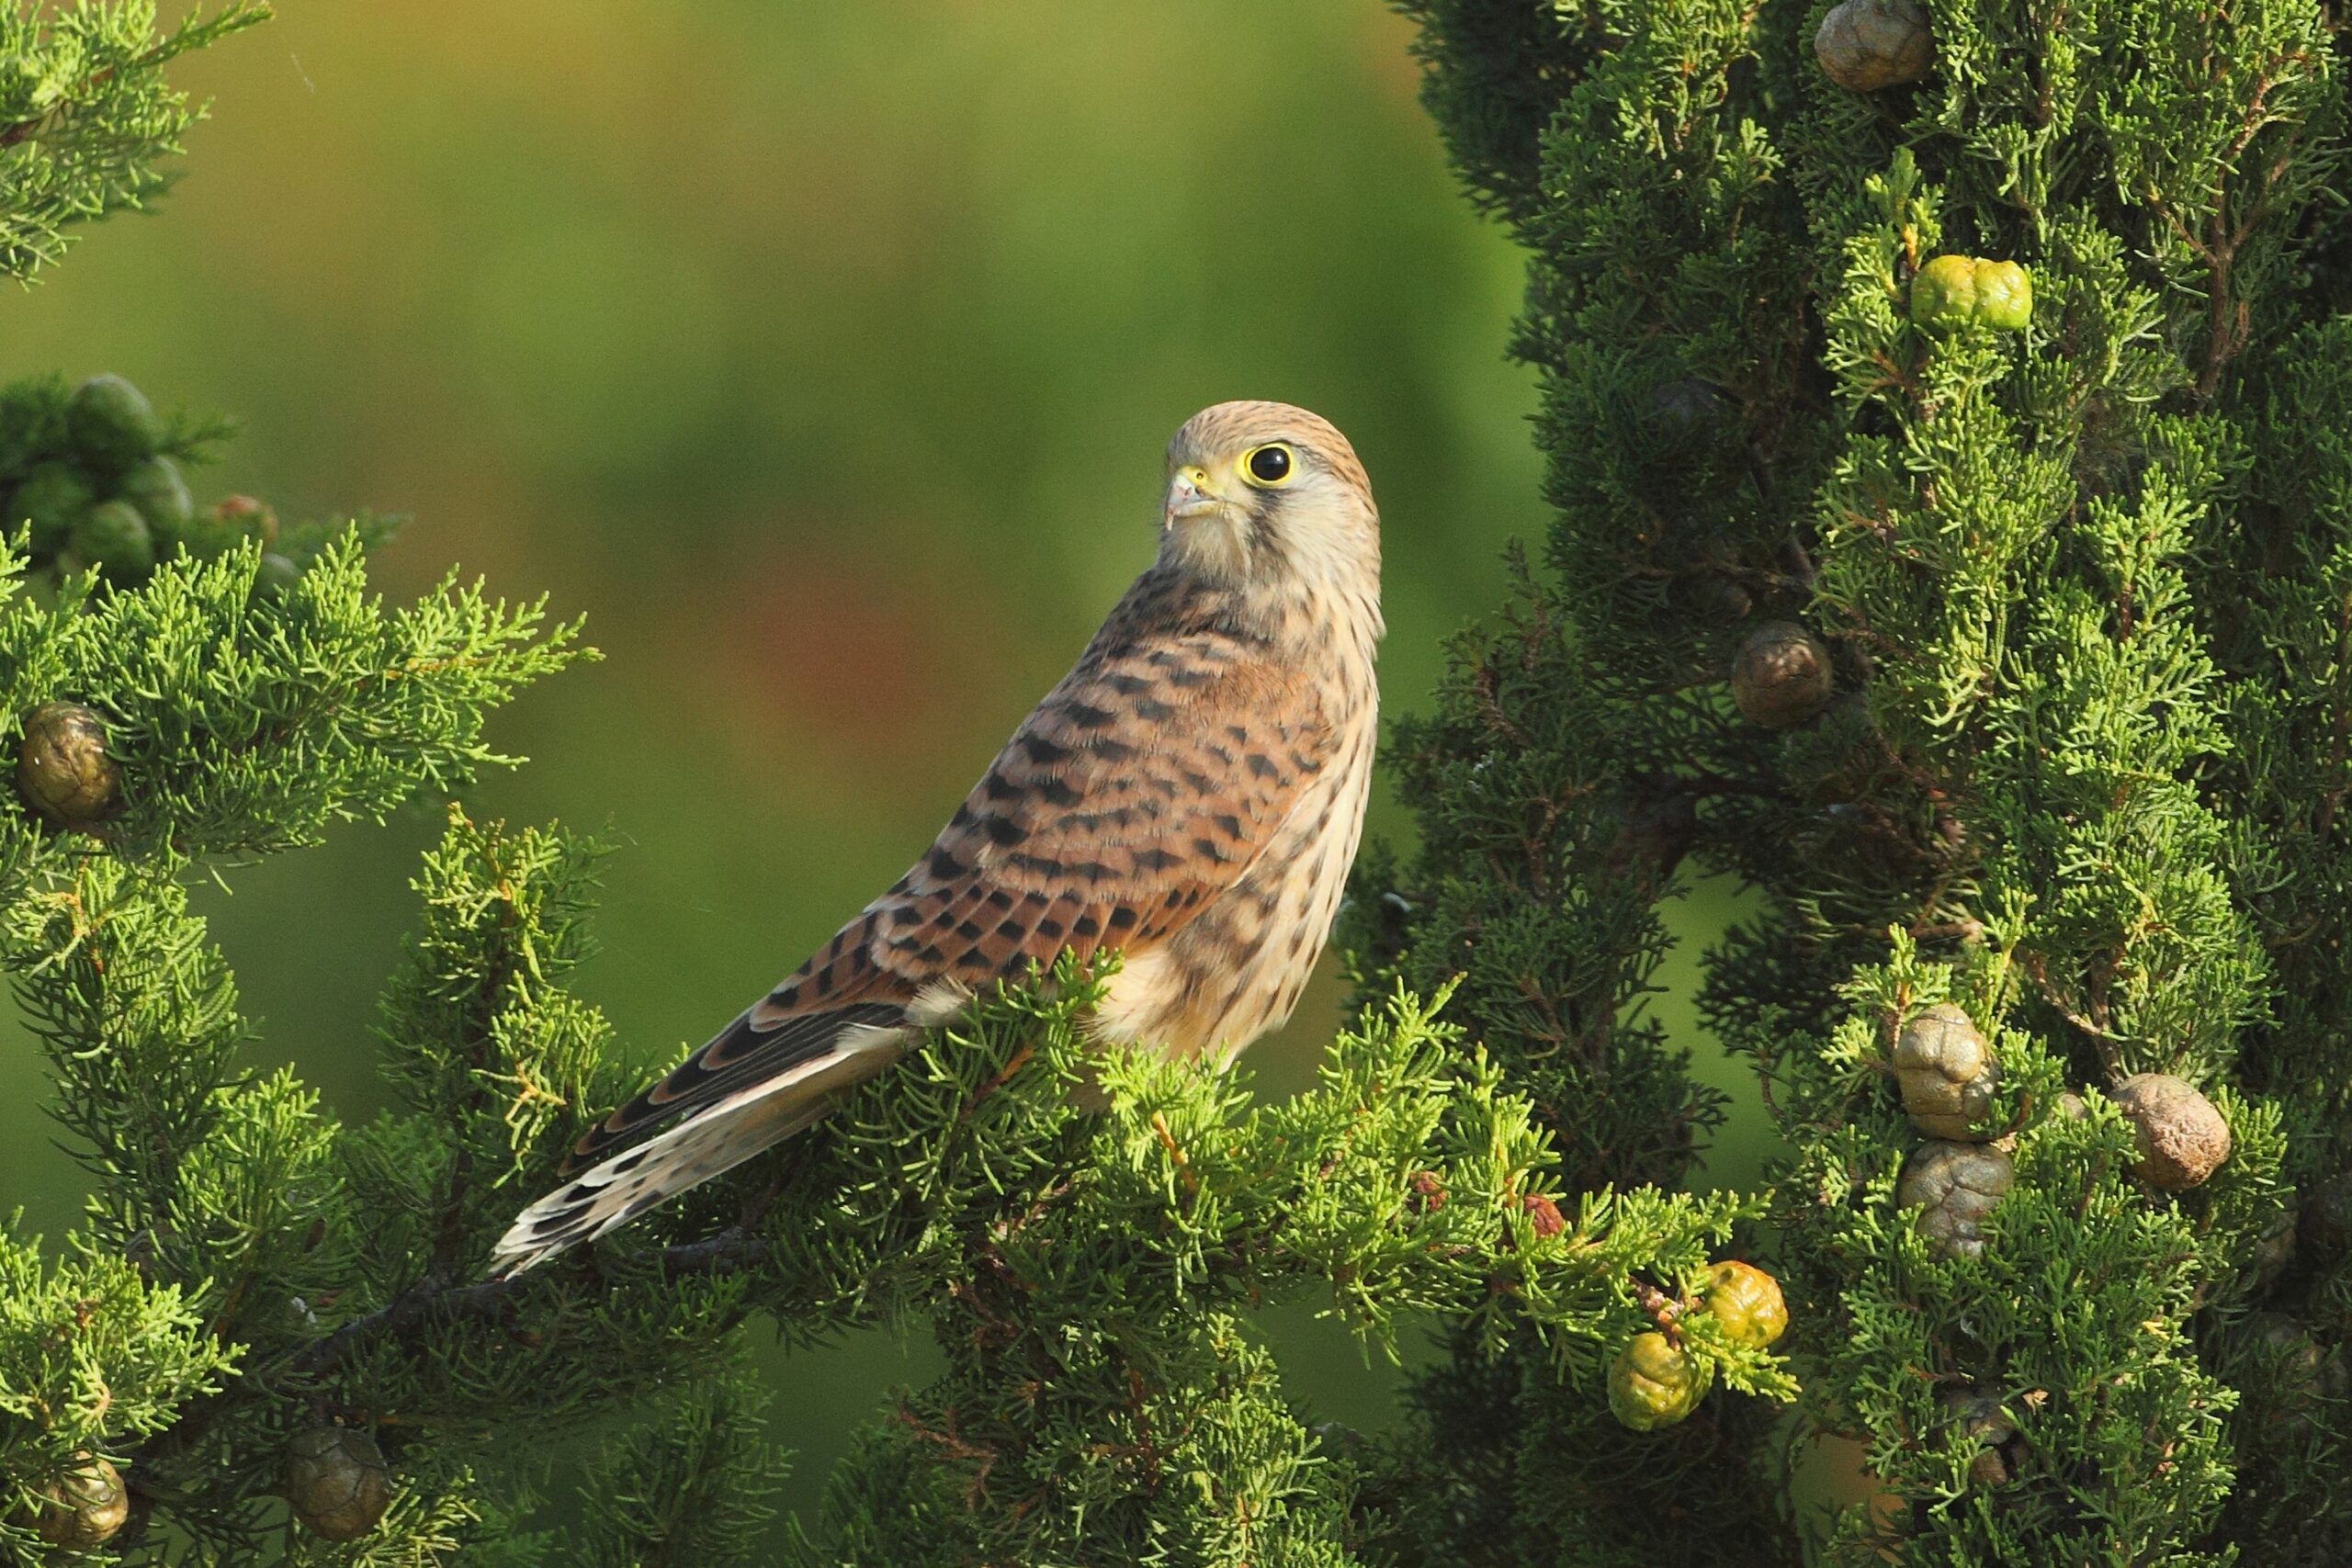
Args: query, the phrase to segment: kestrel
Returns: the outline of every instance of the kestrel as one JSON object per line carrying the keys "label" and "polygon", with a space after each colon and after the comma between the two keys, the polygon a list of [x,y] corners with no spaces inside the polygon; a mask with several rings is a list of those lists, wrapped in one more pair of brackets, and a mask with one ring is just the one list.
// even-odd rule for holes
{"label": "kestrel", "polygon": [[1185,423],[1170,443],[1157,558],[1114,607],[1075,666],[1024,720],[921,860],[797,971],[674,1069],[583,1136],[564,1163],[563,1185],[524,1210],[494,1250],[494,1268],[509,1274],[608,1231],[805,1128],[897,1057],[918,1031],[950,1019],[978,987],[1073,953],[1118,950],[1122,964],[1087,1024],[1095,1039],[1222,1060],[1288,1019],[1328,938],[1361,833],[1377,727],[1374,649],[1380,636],[1378,517],[1363,467],[1341,433],[1316,414],[1278,402],[1239,401],[1214,405]]}

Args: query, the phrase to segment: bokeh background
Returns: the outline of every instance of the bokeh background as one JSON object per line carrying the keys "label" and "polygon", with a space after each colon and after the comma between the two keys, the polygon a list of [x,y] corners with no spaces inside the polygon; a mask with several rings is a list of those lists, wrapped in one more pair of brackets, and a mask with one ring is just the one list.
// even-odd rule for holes
{"label": "bokeh background", "polygon": [[[1501,358],[1520,273],[1508,240],[1461,199],[1419,107],[1408,26],[1373,0],[1184,0],[1147,7],[1087,1],[418,0],[376,6],[290,1],[279,19],[179,68],[216,117],[189,137],[188,177],[158,211],[98,226],[32,290],[0,301],[0,374],[119,372],[169,403],[240,415],[246,431],[197,482],[200,499],[249,491],[298,515],[368,506],[413,517],[376,569],[388,594],[413,593],[455,564],[510,595],[547,594],[606,655],[523,699],[493,731],[528,766],[485,782],[470,809],[606,829],[617,840],[588,991],[649,1068],[705,1036],[901,871],[1152,550],[1161,445],[1195,407],[1236,396],[1309,404],[1349,431],[1374,476],[1385,519],[1388,705],[1417,706],[1439,671],[1442,637],[1500,598],[1503,542],[1541,534],[1530,377]],[[345,1117],[380,1103],[369,1035],[375,998],[413,914],[406,879],[439,824],[431,806],[232,876],[207,904],[257,1023],[256,1064],[292,1059]],[[799,1452],[790,1501],[805,1506],[850,1430],[927,1364],[922,1338],[878,1332],[773,1364],[778,1434]],[[80,1206],[74,1168],[48,1140],[28,1041],[0,1026],[0,1202],[54,1236]],[[1382,1420],[1396,1374],[1302,1308],[1269,1323],[1293,1388],[1322,1416]],[[1340,1005],[1328,975],[1287,1032],[1251,1057],[1268,1089],[1303,1085]],[[1657,1007],[1710,1077],[1744,1087],[1690,1019],[1688,943]],[[1716,1180],[1754,1170],[1746,1141],[1715,1156]],[[1677,912],[1692,933],[1721,919],[1718,898]],[[1409,833],[1382,792],[1372,831]]]}

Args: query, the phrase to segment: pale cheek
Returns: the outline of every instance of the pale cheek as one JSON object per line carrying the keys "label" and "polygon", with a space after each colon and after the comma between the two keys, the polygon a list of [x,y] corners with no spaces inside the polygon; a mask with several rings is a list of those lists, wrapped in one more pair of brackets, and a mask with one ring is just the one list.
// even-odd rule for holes
{"label": "pale cheek", "polygon": [[1292,574],[1302,580],[1342,591],[1376,585],[1378,568],[1377,539],[1345,498],[1322,494],[1302,494],[1288,502],[1273,521],[1273,529]]}

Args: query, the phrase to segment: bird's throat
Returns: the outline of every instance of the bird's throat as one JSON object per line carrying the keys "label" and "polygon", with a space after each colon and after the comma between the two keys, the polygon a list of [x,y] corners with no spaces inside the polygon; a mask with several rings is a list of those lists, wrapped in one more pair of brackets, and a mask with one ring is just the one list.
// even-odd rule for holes
{"label": "bird's throat", "polygon": [[1169,527],[1162,546],[1162,558],[1195,580],[1221,588],[1240,588],[1250,580],[1250,547],[1248,536],[1249,523],[1229,506],[1216,511],[1176,520]]}

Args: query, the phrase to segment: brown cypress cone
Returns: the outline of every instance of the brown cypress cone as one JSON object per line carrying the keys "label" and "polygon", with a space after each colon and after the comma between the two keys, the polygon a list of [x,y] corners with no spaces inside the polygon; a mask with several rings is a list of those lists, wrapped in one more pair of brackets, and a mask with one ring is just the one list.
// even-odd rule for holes
{"label": "brown cypress cone", "polygon": [[1899,1032],[1893,1053],[1893,1063],[1905,1111],[1921,1132],[1932,1137],[1954,1141],[1983,1141],[1989,1134],[1980,1125],[1990,1107],[1998,1080],[1997,1066],[1984,1039],[1964,1010],[1949,1002],[1934,1004],[1913,1016]]}
{"label": "brown cypress cone", "polygon": [[1825,709],[1832,696],[1833,673],[1828,648],[1804,627],[1782,620],[1756,626],[1740,647],[1733,667],[1731,688],[1736,708],[1750,722],[1770,729],[1789,729],[1810,721]]}
{"label": "brown cypress cone", "polygon": [[313,1532],[331,1541],[355,1540],[373,1529],[388,1507],[391,1493],[389,1467],[373,1437],[355,1427],[314,1427],[297,1433],[288,1447],[286,1493],[298,1518]]}
{"label": "brown cypress cone", "polygon": [[1947,1257],[1981,1255],[1984,1246],[1981,1224],[2014,1184],[2015,1168],[2008,1155],[1994,1145],[1936,1140],[1923,1145],[1907,1159],[1898,1182],[1897,1201],[1900,1207],[1919,1209],[1914,1223],[1934,1250]]}
{"label": "brown cypress cone", "polygon": [[45,818],[62,827],[82,827],[103,818],[119,805],[121,766],[107,754],[107,731],[98,713],[85,705],[69,702],[43,704],[26,717],[16,777],[21,795]]}
{"label": "brown cypress cone", "polygon": [[1815,57],[1826,74],[1849,90],[1868,92],[1915,81],[1925,74],[1932,54],[1933,41],[1928,17],[1916,0],[1846,0],[1826,14],[1815,37]]}
{"label": "brown cypress cone", "polygon": [[28,1520],[42,1541],[76,1552],[96,1551],[119,1533],[129,1517],[129,1497],[120,1474],[108,1461],[85,1450],[74,1455],[69,1468],[60,1472],[41,1489],[42,1503]]}
{"label": "brown cypress cone", "polygon": [[2211,1101],[2185,1080],[2168,1074],[2139,1074],[2126,1079],[2114,1092],[2114,1100],[2133,1125],[2139,1156],[2133,1173],[2153,1186],[2168,1190],[2185,1190],[2201,1184],[2229,1156],[2233,1143],[2228,1126]]}

